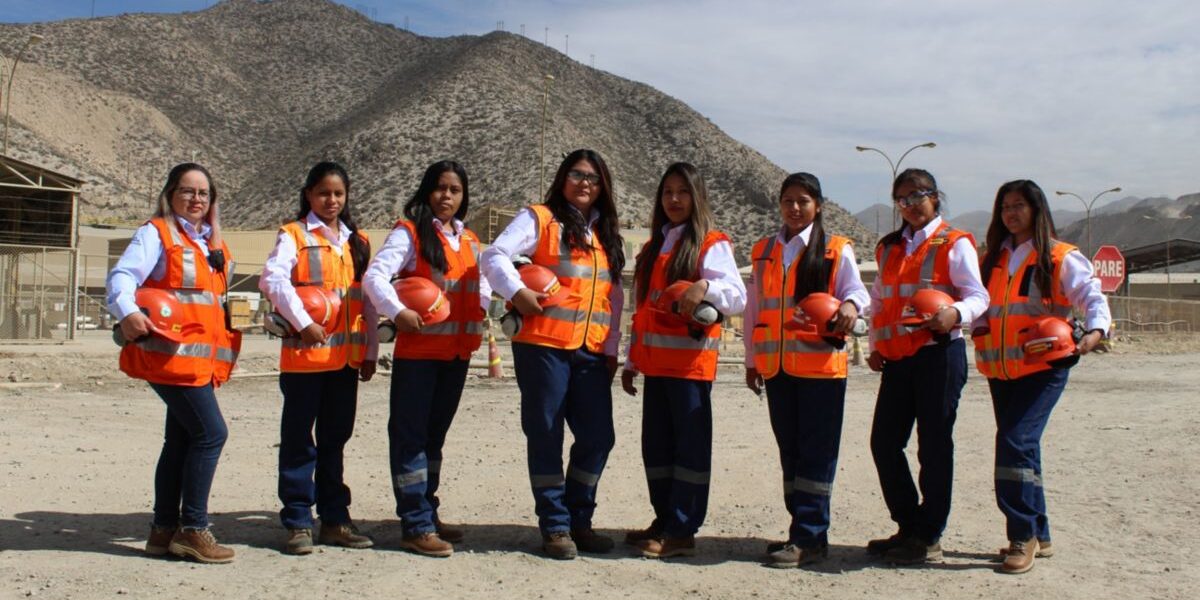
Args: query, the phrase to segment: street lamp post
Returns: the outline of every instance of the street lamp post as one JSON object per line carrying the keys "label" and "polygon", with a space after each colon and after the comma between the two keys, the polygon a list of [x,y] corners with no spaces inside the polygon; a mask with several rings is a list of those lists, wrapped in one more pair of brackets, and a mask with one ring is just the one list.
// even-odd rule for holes
{"label": "street lamp post", "polygon": [[[937,145],[933,142],[926,142],[928,143],[919,144],[909,148],[903,153],[897,161],[893,163],[889,156],[883,151],[877,148],[862,146],[856,146],[855,149],[860,152],[869,151],[875,152],[883,156],[888,163],[891,170],[892,177],[890,181],[894,182],[904,159],[909,153],[918,148],[933,148]],[[893,228],[897,227],[898,212],[894,203],[892,203]]]}
{"label": "street lamp post", "polygon": [[3,140],[3,154],[7,156],[8,152],[9,113],[11,108],[12,96],[12,85],[16,69],[25,51],[32,45],[39,43],[44,40],[44,36],[37,34],[31,34],[16,56],[10,67],[0,56],[0,85],[3,85],[3,79],[4,71],[8,71],[8,78],[7,87],[4,96],[1,100],[7,97],[7,104],[5,104],[4,129]]}
{"label": "street lamp post", "polygon": [[539,195],[539,200],[544,199],[545,171],[545,163],[544,158],[545,150],[546,128],[548,101],[548,95],[551,83],[556,79],[551,74],[546,74],[544,78],[543,111],[542,110],[541,131],[540,158],[539,160],[541,172],[538,185]]}
{"label": "street lamp post", "polygon": [[1100,192],[1093,197],[1091,202],[1087,202],[1077,194],[1065,191],[1055,191],[1056,195],[1063,196],[1071,196],[1076,198],[1085,206],[1085,214],[1087,234],[1087,256],[1090,260],[1092,256],[1091,227],[1091,210],[1098,198],[1108,193],[1117,192],[1121,191],[1121,187],[1115,187],[1110,189]]}

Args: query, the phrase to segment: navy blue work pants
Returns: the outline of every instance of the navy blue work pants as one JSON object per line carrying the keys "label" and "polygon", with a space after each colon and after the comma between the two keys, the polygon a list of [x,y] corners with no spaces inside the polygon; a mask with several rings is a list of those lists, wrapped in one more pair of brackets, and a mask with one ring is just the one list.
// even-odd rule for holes
{"label": "navy blue work pants", "polygon": [[651,502],[655,515],[653,527],[662,531],[669,537],[682,538],[694,536],[704,522],[708,503],[711,465],[712,431],[711,382],[669,377],[646,376],[643,394],[642,454]]}
{"label": "navy blue work pants", "polygon": [[393,362],[388,428],[390,464],[397,516],[401,519],[403,534],[408,538],[435,531],[440,502],[437,497],[445,439],[459,405],[469,367],[469,360],[397,359]]}
{"label": "navy blue work pants", "polygon": [[[518,342],[512,344],[516,376],[521,393],[521,412],[522,428],[527,440],[527,456],[530,481],[540,528],[543,534],[591,528],[596,504],[597,485],[615,440],[612,413],[611,383],[605,356],[584,349],[566,350]],[[565,478],[562,463],[565,421],[574,437]]]}

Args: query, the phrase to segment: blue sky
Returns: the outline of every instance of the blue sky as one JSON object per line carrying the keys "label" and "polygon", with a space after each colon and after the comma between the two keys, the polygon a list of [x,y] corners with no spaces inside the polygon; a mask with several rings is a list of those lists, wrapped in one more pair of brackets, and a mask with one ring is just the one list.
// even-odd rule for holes
{"label": "blue sky", "polygon": [[[1190,0],[1040,0],[897,0],[820,2],[677,0],[592,2],[531,0],[385,2],[352,0],[342,3],[375,18],[430,36],[488,33],[502,21],[506,30],[549,44],[577,61],[654,86],[692,106],[734,137],[790,171],[807,170],[820,176],[826,195],[854,212],[888,197],[890,170],[881,155],[853,150],[856,145],[878,147],[896,159],[909,146],[932,140],[937,148],[915,150],[903,164],[931,169],[949,198],[950,214],[989,208],[997,186],[1010,179],[1032,178],[1049,192],[1066,189],[1087,197],[1117,185],[1129,196],[1173,196],[1200,191],[1200,3]],[[92,0],[3,0],[0,21],[41,21],[90,16]],[[204,0],[96,2],[95,15],[202,10],[213,3]]]}

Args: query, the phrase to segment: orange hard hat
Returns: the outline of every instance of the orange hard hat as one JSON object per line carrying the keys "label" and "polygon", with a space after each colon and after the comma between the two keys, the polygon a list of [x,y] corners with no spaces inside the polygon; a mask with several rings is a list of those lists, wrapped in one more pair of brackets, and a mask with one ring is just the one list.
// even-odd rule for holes
{"label": "orange hard hat", "polygon": [[313,320],[323,328],[328,330],[333,324],[341,309],[341,300],[335,293],[320,286],[305,285],[296,287],[295,291],[301,301],[305,311]]}
{"label": "orange hard hat", "polygon": [[1029,365],[1051,364],[1053,366],[1071,366],[1063,364],[1053,364],[1058,361],[1069,358],[1075,354],[1076,346],[1073,337],[1074,330],[1071,324],[1061,318],[1051,317],[1043,317],[1030,326],[1022,329],[1018,333],[1018,341],[1024,353],[1024,364]]}
{"label": "orange hard hat", "polygon": [[550,306],[556,304],[564,299],[568,293],[568,289],[562,286],[554,272],[545,266],[528,263],[518,266],[518,272],[522,282],[525,286],[535,292],[542,293],[548,296],[539,303],[543,306]]}
{"label": "orange hard hat", "polygon": [[443,293],[440,287],[428,279],[421,277],[412,276],[398,280],[393,284],[401,302],[408,308],[417,312],[420,316],[424,325],[430,325],[444,322],[449,318],[451,309],[449,300]]}
{"label": "orange hard hat", "polygon": [[920,326],[944,307],[953,305],[954,300],[948,293],[932,288],[923,288],[915,292],[904,307],[900,321],[900,324],[912,327]]}
{"label": "orange hard hat", "polygon": [[184,331],[203,330],[203,325],[185,319],[176,295],[171,290],[144,287],[136,290],[135,295],[135,302],[142,312],[147,315],[151,323],[151,331],[156,335],[173,342],[178,343],[183,342]]}
{"label": "orange hard hat", "polygon": [[665,288],[659,295],[652,308],[666,325],[680,326],[685,325],[689,322],[688,318],[678,313],[678,302],[693,283],[685,280],[677,280]]}
{"label": "orange hard hat", "polygon": [[[792,318],[784,326],[785,328],[815,335],[832,336],[829,325],[836,317],[841,304],[837,298],[827,293],[816,292],[805,296],[795,308]],[[838,333],[835,337],[844,337],[844,333]]]}

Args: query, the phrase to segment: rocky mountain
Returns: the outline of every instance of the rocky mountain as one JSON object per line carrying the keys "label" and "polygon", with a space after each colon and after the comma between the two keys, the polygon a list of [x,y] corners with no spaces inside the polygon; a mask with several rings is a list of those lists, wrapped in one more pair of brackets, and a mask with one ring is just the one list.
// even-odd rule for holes
{"label": "rocky mountain", "polygon": [[[142,220],[170,165],[192,158],[211,167],[222,193],[225,222],[240,228],[273,228],[295,213],[298,189],[309,166],[322,158],[340,161],[350,169],[359,222],[370,227],[389,227],[429,163],[448,157],[462,162],[470,173],[473,206],[524,206],[538,199],[542,167],[550,179],[563,153],[583,146],[604,154],[613,172],[623,223],[644,226],[660,174],[671,161],[684,160],[697,164],[706,177],[720,226],[734,234],[743,260],[754,239],[777,226],[776,189],[786,173],[756,151],[730,138],[704,116],[652,87],[585,66],[544,45],[510,33],[428,39],[367,18],[346,7],[323,0],[226,0],[204,11],[180,14],[137,14],[26,25],[0,25],[0,52],[13,53],[32,31],[47,37],[21,61],[9,154],[89,181],[82,196],[84,220]],[[874,237],[839,206],[827,207],[826,226],[866,246]],[[540,152],[543,94],[546,90],[545,153]]]}
{"label": "rocky mountain", "polygon": [[[1167,239],[1182,239],[1200,242],[1200,194],[1188,194],[1175,199],[1157,197],[1128,201],[1124,198],[1117,209],[1111,209],[1107,204],[1104,211],[1094,209],[1091,220],[1093,250],[1101,245],[1115,245],[1123,250],[1163,242]],[[1086,221],[1081,220],[1059,230],[1060,238],[1083,247],[1087,245],[1087,234]]]}

